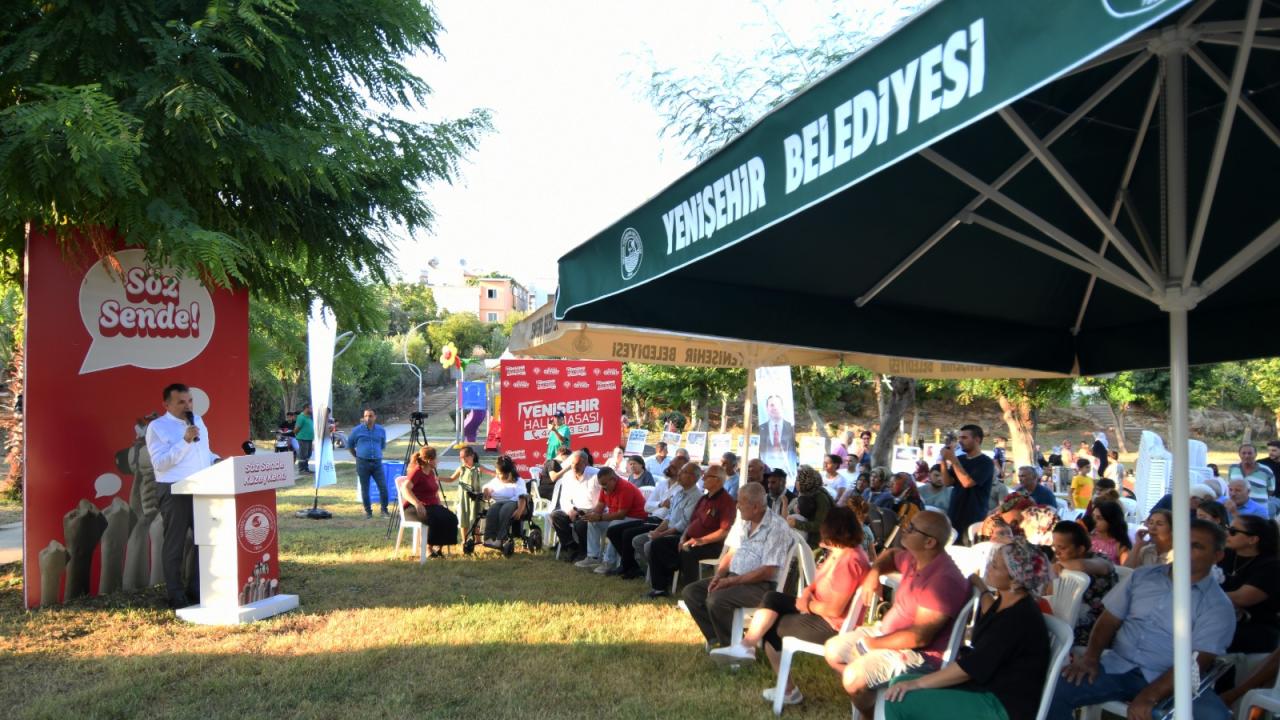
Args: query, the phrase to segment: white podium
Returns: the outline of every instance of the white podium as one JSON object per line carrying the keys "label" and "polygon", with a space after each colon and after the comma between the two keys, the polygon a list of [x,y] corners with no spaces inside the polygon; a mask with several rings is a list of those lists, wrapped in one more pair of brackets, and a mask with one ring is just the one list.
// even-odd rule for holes
{"label": "white podium", "polygon": [[279,579],[277,520],[275,502],[276,489],[292,487],[295,479],[292,453],[268,453],[226,458],[174,485],[173,493],[193,495],[194,523],[194,542],[198,547],[200,604],[177,610],[178,617],[191,623],[209,625],[233,625],[262,619],[299,607],[298,595],[280,594]]}

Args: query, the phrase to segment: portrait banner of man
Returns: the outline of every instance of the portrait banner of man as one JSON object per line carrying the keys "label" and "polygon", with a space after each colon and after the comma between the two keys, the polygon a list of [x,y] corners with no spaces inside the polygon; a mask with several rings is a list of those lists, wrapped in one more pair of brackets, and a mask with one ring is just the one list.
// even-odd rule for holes
{"label": "portrait banner of man", "polygon": [[797,458],[791,373],[789,365],[756,368],[756,398],[758,409],[759,456],[769,467],[787,470],[789,478],[794,476],[797,465]]}

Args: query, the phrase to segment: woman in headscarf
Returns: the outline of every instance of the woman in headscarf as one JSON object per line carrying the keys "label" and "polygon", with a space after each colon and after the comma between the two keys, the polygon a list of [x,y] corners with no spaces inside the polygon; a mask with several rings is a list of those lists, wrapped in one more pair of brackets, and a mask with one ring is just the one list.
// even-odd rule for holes
{"label": "woman in headscarf", "polygon": [[797,497],[787,521],[790,526],[806,534],[809,548],[817,548],[821,540],[820,533],[823,522],[834,503],[831,497],[825,490],[820,473],[810,465],[802,465],[797,469],[796,482]]}
{"label": "woman in headscarf", "polygon": [[1048,562],[1040,551],[1020,538],[993,551],[987,572],[987,583],[992,590],[983,594],[972,637],[972,649],[941,670],[925,675],[910,674],[897,677],[885,692],[885,717],[893,720],[935,720],[940,717],[959,717],[984,720],[1030,720],[1036,717],[1041,691],[1050,660],[1050,639],[1036,598],[1048,580]]}
{"label": "woman in headscarf", "polygon": [[1025,512],[1035,506],[1034,501],[1024,494],[1018,493],[1012,493],[1001,503],[991,515],[986,518],[974,538],[975,542],[990,541],[1001,542],[1002,528],[1007,528],[1011,537],[1021,537],[1025,535],[1021,527],[1021,523]]}

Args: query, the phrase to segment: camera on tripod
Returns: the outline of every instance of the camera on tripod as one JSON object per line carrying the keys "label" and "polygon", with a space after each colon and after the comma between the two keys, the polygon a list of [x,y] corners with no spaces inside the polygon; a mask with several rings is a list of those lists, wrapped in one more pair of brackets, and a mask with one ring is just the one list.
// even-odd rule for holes
{"label": "camera on tripod", "polygon": [[428,417],[428,413],[419,411],[411,412],[410,418],[413,425],[418,426],[423,425]]}

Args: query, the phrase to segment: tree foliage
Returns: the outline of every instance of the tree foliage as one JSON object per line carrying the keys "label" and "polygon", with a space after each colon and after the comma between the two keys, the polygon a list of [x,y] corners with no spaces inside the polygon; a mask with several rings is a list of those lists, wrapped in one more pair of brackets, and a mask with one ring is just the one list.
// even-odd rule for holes
{"label": "tree foliage", "polygon": [[413,0],[123,0],[102,3],[50,0],[8,3],[0,15],[0,249],[12,256],[22,248],[25,223],[53,228],[69,250],[102,254],[111,251],[115,230],[127,245],[145,248],[153,261],[189,269],[214,286],[245,285],[262,298],[304,309],[318,295],[355,327],[377,327],[371,283],[384,282],[393,230],[427,228],[433,217],[421,186],[454,177],[458,162],[490,124],[485,111],[436,123],[412,122],[401,115],[424,106],[431,89],[403,64],[415,52],[437,53],[438,22],[433,7]]}

